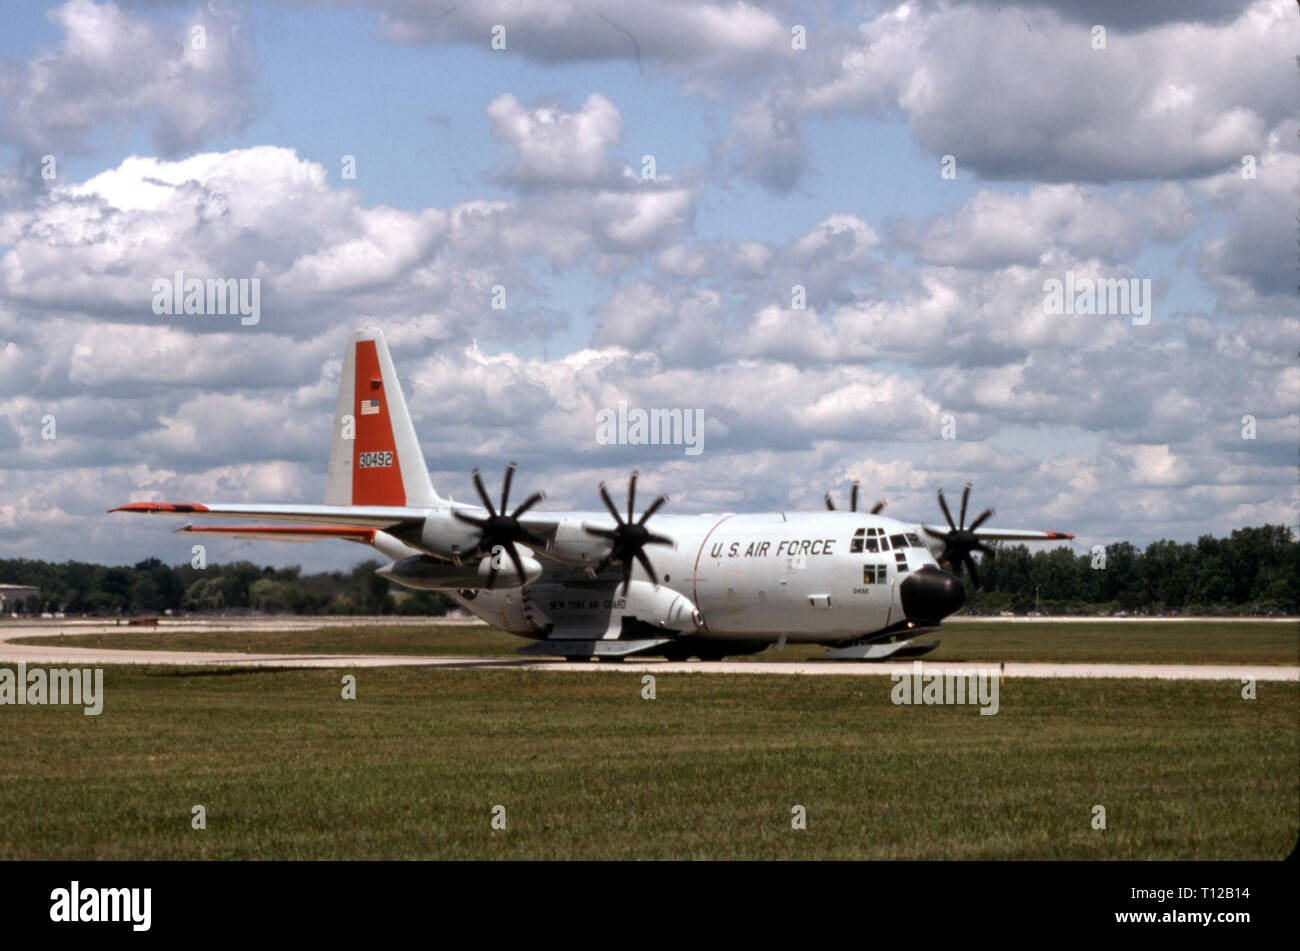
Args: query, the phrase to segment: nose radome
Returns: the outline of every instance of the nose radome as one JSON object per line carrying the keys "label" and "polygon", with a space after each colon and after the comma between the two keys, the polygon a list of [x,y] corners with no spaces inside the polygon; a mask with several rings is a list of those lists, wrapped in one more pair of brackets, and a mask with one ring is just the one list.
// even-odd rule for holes
{"label": "nose radome", "polygon": [[959,578],[952,574],[933,567],[925,567],[907,576],[900,582],[900,595],[905,616],[909,619],[938,622],[960,609],[965,600],[965,590]]}

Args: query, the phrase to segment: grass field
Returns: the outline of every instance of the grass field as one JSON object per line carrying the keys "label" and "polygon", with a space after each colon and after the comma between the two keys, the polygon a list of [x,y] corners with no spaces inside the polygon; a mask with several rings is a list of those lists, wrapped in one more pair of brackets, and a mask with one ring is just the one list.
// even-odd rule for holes
{"label": "grass field", "polygon": [[[0,707],[0,858],[55,859],[270,858],[887,858],[1279,859],[1293,850],[1300,813],[1300,685],[1261,683],[1257,700],[1242,700],[1234,682],[1007,680],[997,716],[979,716],[975,707],[894,706],[888,678],[662,675],[653,701],[643,700],[640,675],[412,669],[356,670],[358,700],[341,700],[340,672],[113,666],[105,670],[105,708],[98,718],[67,707]],[[192,805],[207,806],[207,830],[190,829]],[[504,804],[508,829],[492,831],[490,809]],[[791,830],[791,808],[807,808],[807,830]],[[1107,808],[1107,830],[1090,827],[1095,804]]]}
{"label": "grass field", "polygon": [[[1176,621],[1139,623],[1105,621],[1069,623],[1047,621],[1011,623],[973,620],[951,623],[936,635],[923,637],[943,642],[925,659],[937,661],[1219,663],[1300,664],[1300,625],[1254,621],[1213,623]],[[510,655],[529,641],[486,626],[451,626],[432,623],[426,627],[372,625],[284,631],[260,630],[253,624],[247,632],[232,633],[197,631],[123,629],[106,635],[33,636],[20,639],[18,643],[115,648],[189,650],[244,650],[262,653],[329,653]],[[824,657],[825,647],[790,645],[780,653],[773,648],[751,658],[757,662],[803,660]]]}

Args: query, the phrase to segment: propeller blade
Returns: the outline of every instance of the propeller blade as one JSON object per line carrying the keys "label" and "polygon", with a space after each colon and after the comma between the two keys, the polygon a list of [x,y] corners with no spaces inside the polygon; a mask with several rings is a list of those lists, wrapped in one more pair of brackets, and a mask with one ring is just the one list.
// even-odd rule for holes
{"label": "propeller blade", "polygon": [[506,551],[510,558],[513,565],[518,573],[517,575],[521,584],[525,583],[525,575],[522,561],[515,546],[511,544],[506,546]]}
{"label": "propeller blade", "polygon": [[453,510],[452,514],[454,518],[466,523],[482,528],[487,524],[487,519],[481,519],[463,513],[457,510]]}
{"label": "propeller blade", "polygon": [[884,509],[886,505],[885,501],[881,500],[874,505],[870,511],[872,515],[878,514]]}
{"label": "propeller blade", "polygon": [[938,502],[949,525],[951,530],[956,530],[957,527],[954,523],[948,508],[941,487],[938,491]]}
{"label": "propeller blade", "polygon": [[546,540],[528,531],[522,529],[517,533],[516,540],[539,549],[546,550],[547,546]]}
{"label": "propeller blade", "polygon": [[665,536],[652,533],[647,533],[645,544],[667,545],[676,549],[676,544],[674,540]]}
{"label": "propeller blade", "polygon": [[646,510],[636,524],[643,527],[648,518],[670,499],[665,495],[659,495]]}
{"label": "propeller blade", "polygon": [[517,519],[536,504],[545,499],[545,495],[541,492],[536,492],[530,496],[520,505],[512,513],[511,517]]}
{"label": "propeller blade", "polygon": [[512,461],[507,466],[505,470],[504,476],[500,510],[503,515],[509,510],[507,506],[509,493],[511,486],[514,472],[516,467],[516,463]]}
{"label": "propeller blade", "polygon": [[638,470],[633,470],[629,481],[628,494],[628,513],[627,522],[632,524],[634,517],[634,513],[635,491],[638,474]]}
{"label": "propeller blade", "polygon": [[474,486],[490,516],[494,516],[497,514],[493,507],[492,503],[485,488],[478,468],[475,468],[472,473]]}
{"label": "propeller blade", "polygon": [[825,496],[825,503],[827,510],[834,511],[836,510],[835,505],[833,504],[829,491]]}
{"label": "propeller blade", "polygon": [[986,520],[995,514],[994,509],[990,508],[980,514],[970,526],[968,530],[973,532]]}
{"label": "propeller blade", "polygon": [[659,584],[658,577],[650,561],[646,555],[643,549],[638,549],[635,554],[636,560],[640,563],[655,585]]}
{"label": "propeller blade", "polygon": [[971,483],[967,482],[963,489],[958,528],[965,529],[965,519],[968,500],[971,489]]}
{"label": "propeller blade", "polygon": [[624,524],[621,515],[614,505],[605,486],[605,483],[601,482],[599,488],[601,498],[615,520],[616,524],[620,525]]}
{"label": "propeller blade", "polygon": [[968,552],[964,559],[966,565],[970,573],[974,587],[978,590],[980,586],[979,574],[973,557]]}
{"label": "propeller blade", "polygon": [[852,483],[850,497],[850,511],[854,512],[858,511],[859,482],[856,480]]}
{"label": "propeller blade", "polygon": [[588,534],[599,537],[610,538],[618,534],[616,530],[596,528],[584,525],[584,529]]}
{"label": "propeller blade", "polygon": [[630,583],[632,570],[632,561],[626,558],[623,562],[622,582],[624,595],[628,593],[630,587]]}
{"label": "propeller blade", "polygon": [[490,570],[487,582],[487,589],[494,589],[499,572],[496,562],[496,557],[489,555]]}

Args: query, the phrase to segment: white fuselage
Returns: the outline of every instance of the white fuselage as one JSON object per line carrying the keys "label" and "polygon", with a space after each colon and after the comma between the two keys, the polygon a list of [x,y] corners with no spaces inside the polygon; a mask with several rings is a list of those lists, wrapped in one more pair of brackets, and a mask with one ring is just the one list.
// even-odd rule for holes
{"label": "white fuselage", "polygon": [[[850,512],[689,515],[655,515],[652,530],[673,539],[676,547],[650,546],[646,549],[662,584],[690,600],[700,612],[702,636],[733,640],[776,640],[830,642],[868,635],[904,619],[897,586],[911,572],[938,565],[913,526],[884,516]],[[590,597],[592,611],[609,610],[608,593],[602,605],[596,585],[580,567],[566,567],[544,559],[544,575],[528,586],[452,595],[459,603],[488,622],[515,633],[536,636],[537,621],[557,602],[575,603]],[[606,513],[568,513],[562,522],[605,527],[613,524]],[[618,576],[617,566],[601,573],[604,593]],[[638,564],[632,574],[633,580],[650,581]]]}

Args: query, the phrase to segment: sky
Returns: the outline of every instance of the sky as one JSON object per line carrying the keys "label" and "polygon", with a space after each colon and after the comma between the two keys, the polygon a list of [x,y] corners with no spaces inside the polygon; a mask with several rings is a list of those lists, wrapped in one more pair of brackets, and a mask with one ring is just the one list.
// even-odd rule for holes
{"label": "sky", "polygon": [[[844,504],[852,479],[897,518],[938,523],[937,488],[998,510],[990,526],[1071,531],[1077,552],[1116,541],[1186,540],[1266,523],[1296,525],[1299,386],[1300,14],[1292,0],[809,3],[372,0],[354,4],[297,0],[236,5],[75,0],[10,8],[0,40],[0,558],[188,562],[191,548],[168,521],[105,513],[125,501],[320,502],[341,361],[351,331],[373,325],[385,332],[437,491],[470,500],[473,467],[495,486],[507,461],[517,461],[516,494],[545,490],[548,508],[596,509],[602,479],[618,487],[636,467],[645,493],[667,493],[677,513],[817,509],[828,490]],[[619,406],[704,412],[702,452],[677,445],[611,445],[598,438],[598,413]],[[156,313],[155,282],[184,277],[259,282],[258,317]],[[211,541],[208,559],[345,568],[366,554],[350,544]],[[1070,279],[1122,281],[1141,295],[1119,314],[1059,313],[1049,289]]]}

